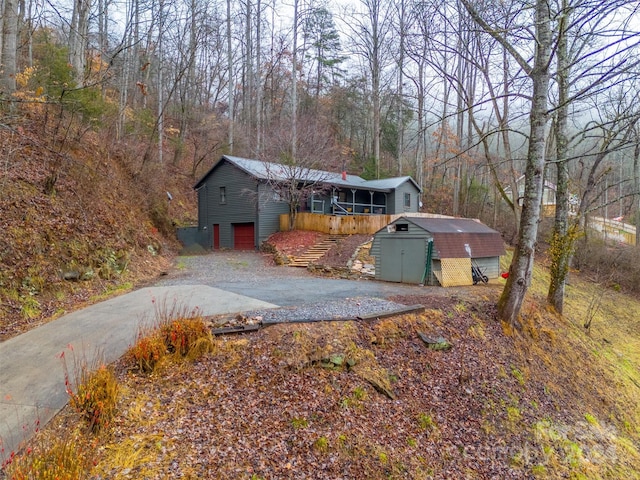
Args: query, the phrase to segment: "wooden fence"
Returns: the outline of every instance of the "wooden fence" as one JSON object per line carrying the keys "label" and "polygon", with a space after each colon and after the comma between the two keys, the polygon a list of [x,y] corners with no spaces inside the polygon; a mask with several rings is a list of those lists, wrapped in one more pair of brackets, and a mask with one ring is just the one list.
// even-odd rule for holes
{"label": "wooden fence", "polygon": [[[383,228],[388,224],[402,216],[415,217],[438,218],[451,218],[443,215],[423,213],[393,214],[395,215],[329,215],[304,212],[300,212],[296,216],[294,228],[298,230],[318,231],[319,232],[338,235],[361,234],[373,234]],[[280,216],[280,231],[286,231],[289,229],[289,214],[284,214]]]}
{"label": "wooden fence", "polygon": [[621,222],[621,221],[594,216],[589,218],[589,227],[600,234],[604,241],[620,242],[629,245],[636,245],[636,227],[633,225]]}

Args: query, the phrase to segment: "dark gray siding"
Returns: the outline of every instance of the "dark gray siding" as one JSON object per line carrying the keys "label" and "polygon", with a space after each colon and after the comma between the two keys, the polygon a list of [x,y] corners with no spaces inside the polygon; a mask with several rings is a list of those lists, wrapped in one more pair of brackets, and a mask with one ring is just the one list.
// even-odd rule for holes
{"label": "dark gray siding", "polygon": [[[332,190],[327,190],[325,191],[321,191],[313,195],[313,198],[309,197],[305,210],[316,213],[332,214]],[[314,203],[312,206],[312,200]]]}
{"label": "dark gray siding", "polygon": [[212,248],[212,233],[211,226],[207,227],[207,214],[208,210],[206,190],[203,186],[197,190],[198,200],[198,221],[197,234],[195,234],[196,241],[204,248],[208,249]]}
{"label": "dark gray siding", "polygon": [[280,230],[279,219],[281,214],[289,213],[289,207],[287,202],[280,201],[269,185],[262,183],[259,187],[260,196],[259,209],[258,215],[259,219],[256,228],[258,239],[258,247],[272,234]]}
{"label": "dark gray siding", "polygon": [[203,248],[211,248],[211,243],[210,230],[201,230],[197,227],[181,227],[176,229],[177,237],[180,242],[186,247],[196,244],[203,246]]}
{"label": "dark gray siding", "polygon": [[[198,191],[199,205],[199,230],[212,230],[214,224],[220,224],[220,248],[233,248],[233,238],[232,223],[255,223],[257,232],[257,180],[225,161],[222,161],[210,174]],[[225,202],[221,204],[220,193],[221,186],[225,188]]]}
{"label": "dark gray siding", "polygon": [[[390,201],[390,208],[393,202],[393,208],[389,212],[398,214],[408,212],[419,212],[419,192],[411,181],[406,181],[401,185],[392,193],[389,195]],[[404,193],[409,193],[411,196],[410,208],[404,208]]]}
{"label": "dark gray siding", "polygon": [[402,213],[402,209],[401,208],[402,204],[398,204],[401,206],[399,211],[397,207],[396,195],[395,190],[391,192],[386,194],[387,212],[387,214],[393,214]]}

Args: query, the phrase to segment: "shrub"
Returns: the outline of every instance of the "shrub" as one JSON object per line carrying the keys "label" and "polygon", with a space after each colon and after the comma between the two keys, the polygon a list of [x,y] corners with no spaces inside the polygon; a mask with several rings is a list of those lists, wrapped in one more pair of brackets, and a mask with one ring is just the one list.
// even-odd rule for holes
{"label": "shrub", "polygon": [[610,246],[599,240],[590,238],[579,246],[576,250],[574,258],[573,266],[597,281],[615,289],[636,293],[640,293],[640,249],[633,246]]}
{"label": "shrub", "polygon": [[137,340],[133,346],[129,349],[129,355],[136,364],[139,370],[143,372],[153,372],[160,362],[167,354],[167,349],[161,338],[157,335],[150,334],[152,335],[144,336],[139,335]]}
{"label": "shrub", "polygon": [[214,343],[211,332],[200,317],[192,318],[181,318],[171,319],[171,316],[161,316],[156,326],[149,329],[140,329],[135,343],[129,350],[128,354],[141,372],[153,372],[163,360],[171,357],[176,360],[188,359],[193,360],[213,351]]}
{"label": "shrub", "polygon": [[4,467],[4,473],[7,479],[16,480],[29,480],[33,479],[44,480],[77,480],[88,478],[88,473],[91,467],[87,454],[81,447],[77,438],[70,436],[61,438],[57,437],[43,437],[33,448],[29,447],[22,453],[18,455],[12,455],[7,461]]}
{"label": "shrub", "polygon": [[170,353],[174,353],[185,358],[190,350],[199,338],[207,337],[209,332],[201,318],[195,319],[181,319],[173,321],[160,327],[160,334],[167,349]]}
{"label": "shrub", "polygon": [[67,375],[66,382],[67,392],[70,398],[70,404],[82,417],[91,432],[98,432],[108,425],[115,414],[118,394],[118,383],[112,368],[102,365],[92,372],[84,362],[80,367],[80,371],[76,373],[76,388],[74,392]]}

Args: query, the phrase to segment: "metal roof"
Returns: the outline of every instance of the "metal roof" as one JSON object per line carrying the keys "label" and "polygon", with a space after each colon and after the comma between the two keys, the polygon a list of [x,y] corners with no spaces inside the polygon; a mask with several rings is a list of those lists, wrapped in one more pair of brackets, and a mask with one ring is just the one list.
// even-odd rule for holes
{"label": "metal roof", "polygon": [[477,258],[501,256],[505,254],[504,243],[500,233],[477,220],[462,218],[435,218],[413,217],[402,217],[391,223],[397,224],[407,220],[433,235],[434,243],[434,248],[437,258]]}
{"label": "metal roof", "polygon": [[300,182],[321,183],[347,188],[387,192],[391,191],[408,181],[412,182],[418,190],[422,190],[410,176],[368,181],[359,176],[347,174],[344,180],[341,172],[332,172],[307,168],[295,165],[286,165],[225,155],[195,184],[194,188],[198,188],[216,167],[225,160],[258,179],[267,180],[286,181],[293,177]]}
{"label": "metal roof", "polygon": [[397,220],[406,219],[426,230],[432,233],[499,233],[478,220],[466,218],[441,218],[415,217],[405,216]]}

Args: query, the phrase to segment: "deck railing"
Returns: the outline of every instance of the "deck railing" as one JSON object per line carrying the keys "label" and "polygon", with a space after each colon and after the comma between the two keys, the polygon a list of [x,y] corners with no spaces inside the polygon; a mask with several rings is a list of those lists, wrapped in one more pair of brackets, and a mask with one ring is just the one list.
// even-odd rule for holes
{"label": "deck railing", "polygon": [[[318,231],[324,233],[340,235],[357,234],[373,234],[386,226],[386,225],[400,217],[404,216],[434,218],[448,218],[442,215],[423,213],[414,213],[387,215],[327,215],[305,212],[301,212],[296,215],[296,219],[294,228],[298,230],[303,230]],[[280,230],[285,231],[289,229],[289,214],[284,214],[280,216]]]}

